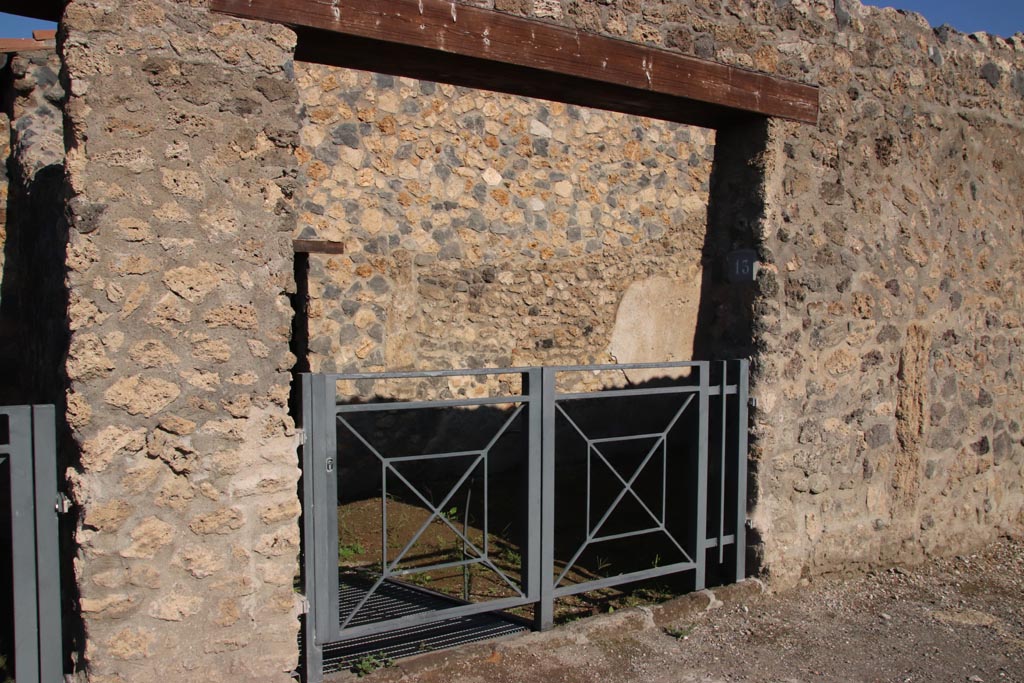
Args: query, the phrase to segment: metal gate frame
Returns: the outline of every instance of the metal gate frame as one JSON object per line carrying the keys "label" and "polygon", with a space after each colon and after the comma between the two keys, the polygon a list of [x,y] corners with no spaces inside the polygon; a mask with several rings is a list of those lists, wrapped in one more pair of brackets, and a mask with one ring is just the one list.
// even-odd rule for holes
{"label": "metal gate frame", "polygon": [[0,445],[0,463],[9,463],[15,636],[15,679],[20,683],[60,683],[63,679],[63,657],[60,596],[58,513],[60,502],[57,491],[55,410],[53,405],[0,407],[0,417],[7,416],[9,441]]}
{"label": "metal gate frame", "polygon": [[[747,418],[749,361],[743,360],[584,366],[572,366],[409,372],[302,375],[304,590],[307,598],[303,637],[305,681],[322,681],[323,648],[342,641],[404,627],[536,603],[536,629],[551,628],[555,598],[684,571],[694,571],[696,591],[705,588],[706,553],[716,547],[722,564],[726,544],[735,547],[735,579],[745,578],[745,533],[747,490]],[[510,404],[515,403],[526,413],[528,429],[527,545],[524,549],[523,588],[520,596],[458,606],[381,622],[346,627],[352,618],[342,623],[339,616],[337,505],[337,426],[340,422],[360,437],[343,419],[347,413]],[[563,403],[581,399],[618,398],[659,394],[689,395],[671,423],[695,400],[698,416],[696,501],[693,537],[686,540],[696,551],[688,561],[561,587],[555,573],[554,543],[555,511],[556,414]],[[339,404],[338,381],[415,379],[507,375],[522,376],[522,392],[518,395],[469,399]],[[697,374],[697,381],[667,387],[610,389],[578,393],[559,393],[555,387],[559,373],[689,369]],[[708,486],[710,401],[721,396],[721,440],[716,448],[721,476],[715,535],[709,535]],[[726,510],[726,466],[735,467],[735,509]],[[410,456],[406,460],[475,455],[485,460],[489,446],[481,451]],[[658,438],[663,445],[672,424],[661,433],[622,438]],[[710,384],[712,365],[721,367],[721,382]],[[736,433],[734,453],[726,441],[731,427]],[[726,411],[728,396],[736,396],[734,415]],[[619,498],[630,492],[632,483],[619,476],[624,488]],[[363,440],[380,462],[385,473],[387,461]],[[377,587],[390,575],[384,562]],[[731,384],[728,369],[733,362],[739,367]],[[727,520],[734,528],[733,534],[725,534]],[[599,442],[585,436],[589,448]],[[667,533],[663,515],[659,531]]]}

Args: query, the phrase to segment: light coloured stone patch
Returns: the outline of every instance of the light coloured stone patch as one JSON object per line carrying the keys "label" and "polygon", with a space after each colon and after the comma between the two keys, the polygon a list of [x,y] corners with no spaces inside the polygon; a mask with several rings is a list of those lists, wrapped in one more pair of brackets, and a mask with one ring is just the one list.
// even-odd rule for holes
{"label": "light coloured stone patch", "polygon": [[[693,346],[701,300],[701,270],[695,270],[690,278],[673,279],[659,276],[630,284],[619,304],[608,352],[618,363],[626,364],[692,360]],[[682,377],[691,374],[688,368],[667,370],[627,370],[626,374],[630,382],[639,383],[662,377]]]}
{"label": "light coloured stone patch", "polygon": [[151,417],[171,404],[181,393],[180,386],[156,377],[136,375],[123,378],[114,383],[104,394],[105,401],[113,406],[120,408],[131,415],[143,415],[147,417]]}

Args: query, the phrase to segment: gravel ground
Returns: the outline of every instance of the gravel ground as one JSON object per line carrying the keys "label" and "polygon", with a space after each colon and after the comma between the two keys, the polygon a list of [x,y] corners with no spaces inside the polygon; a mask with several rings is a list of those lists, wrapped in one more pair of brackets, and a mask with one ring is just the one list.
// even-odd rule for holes
{"label": "gravel ground", "polygon": [[[1009,681],[1024,683],[1024,541],[1002,540],[980,553],[935,561],[913,569],[896,568],[845,579],[821,578],[784,594],[763,594],[755,582],[710,594],[696,594],[653,609],[637,608],[591,618],[549,631],[402,661],[365,677],[365,681],[492,683],[527,681],[577,683],[684,683],[738,681],[848,681],[881,682],[962,681],[966,683]],[[355,680],[354,674],[332,676],[331,681]]]}

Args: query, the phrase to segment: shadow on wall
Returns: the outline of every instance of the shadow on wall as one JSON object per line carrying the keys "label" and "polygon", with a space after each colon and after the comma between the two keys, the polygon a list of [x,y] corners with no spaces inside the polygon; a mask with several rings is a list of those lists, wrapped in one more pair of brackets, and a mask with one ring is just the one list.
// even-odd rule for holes
{"label": "shadow on wall", "polygon": [[[7,197],[3,269],[0,284],[0,377],[0,402],[5,405],[32,404],[54,404],[58,418],[58,473],[79,463],[79,452],[66,421],[66,388],[68,383],[65,368],[69,342],[68,293],[65,284],[68,225],[64,210],[67,203],[59,102],[62,95],[54,54],[42,52],[12,56],[0,73],[0,106],[12,121],[10,157],[5,160],[9,189]],[[71,563],[77,552],[74,542],[74,514],[61,517],[63,624],[66,643],[84,644],[81,621],[75,618],[78,592]],[[0,627],[0,645],[11,644],[6,617]],[[0,615],[10,615],[9,602],[0,603]],[[24,77],[34,84],[26,90],[18,81]],[[18,115],[15,119],[15,100],[20,98]],[[9,589],[8,576],[4,576],[3,588]],[[0,600],[9,599],[5,589]]]}
{"label": "shadow on wall", "polygon": [[[767,153],[770,139],[770,120],[759,116],[716,131],[716,147],[710,182],[708,226],[702,251],[703,278],[693,347],[695,360],[751,359],[750,380],[752,389],[758,382],[759,356],[767,351],[759,340],[761,328],[769,323],[771,315],[766,298],[772,294],[762,290],[759,279],[749,283],[731,283],[725,271],[729,253],[741,250],[753,250],[761,262],[771,262],[771,256],[760,238],[760,227],[766,216],[765,195]],[[755,434],[750,434],[747,486],[747,514],[756,508],[760,460]],[[748,530],[747,574],[754,575],[762,568],[763,546],[757,529],[751,526]]]}

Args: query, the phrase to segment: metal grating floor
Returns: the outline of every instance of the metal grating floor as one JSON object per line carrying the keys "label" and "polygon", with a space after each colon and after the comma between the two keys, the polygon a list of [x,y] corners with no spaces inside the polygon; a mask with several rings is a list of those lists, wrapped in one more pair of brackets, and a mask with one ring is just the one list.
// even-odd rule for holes
{"label": "metal grating floor", "polygon": [[[384,660],[392,660],[529,631],[528,627],[514,618],[498,613],[485,613],[399,629],[381,634],[356,638],[324,646],[323,661],[324,674],[350,669],[357,663],[371,656]],[[377,589],[349,625],[353,626],[393,619],[413,614],[453,607],[465,603],[402,583],[387,581]],[[349,575],[339,587],[341,615],[347,616],[363,597],[367,589]]]}

